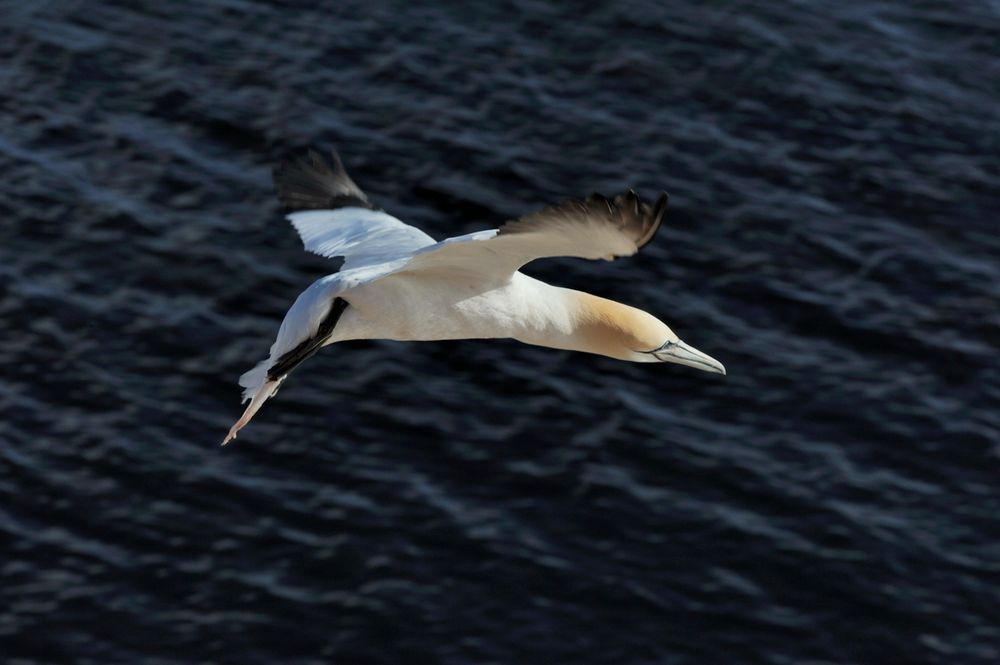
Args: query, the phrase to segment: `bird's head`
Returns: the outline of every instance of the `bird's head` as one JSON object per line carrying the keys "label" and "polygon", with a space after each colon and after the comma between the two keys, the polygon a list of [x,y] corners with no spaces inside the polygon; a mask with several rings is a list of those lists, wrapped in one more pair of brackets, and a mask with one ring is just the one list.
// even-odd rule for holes
{"label": "bird's head", "polygon": [[633,362],[670,362],[724,375],[726,371],[722,363],[683,342],[668,326],[651,314],[633,307],[587,294],[583,294],[582,304],[577,319],[576,336],[585,351]]}

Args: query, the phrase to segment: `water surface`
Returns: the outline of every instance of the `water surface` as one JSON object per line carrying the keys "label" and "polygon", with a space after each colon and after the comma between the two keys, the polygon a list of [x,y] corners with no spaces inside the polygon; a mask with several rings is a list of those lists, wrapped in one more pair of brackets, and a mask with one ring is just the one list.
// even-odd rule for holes
{"label": "water surface", "polygon": [[[613,2],[588,8],[566,3],[291,3],[229,2],[61,2],[0,4],[0,524],[0,653],[11,663],[994,663],[1000,660],[1000,408],[1000,234],[1000,9],[996,2]],[[269,171],[276,154],[301,143],[335,144],[373,201],[440,238],[489,227],[550,202],[596,191],[670,191],[672,204],[658,238],[635,258],[612,263],[566,260],[533,263],[530,274],[648,309],[730,370],[725,378],[679,367],[640,365],[501,342],[424,343],[356,342],[330,348],[301,368],[235,443],[216,447],[240,409],[236,378],[265,355],[286,307],[331,264],[303,253],[271,190]]]}

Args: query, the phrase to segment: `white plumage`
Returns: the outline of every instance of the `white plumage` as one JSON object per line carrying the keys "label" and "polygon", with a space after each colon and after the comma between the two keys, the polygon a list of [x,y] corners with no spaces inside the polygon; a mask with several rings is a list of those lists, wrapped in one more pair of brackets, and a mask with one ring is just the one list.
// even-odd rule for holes
{"label": "white plumage", "polygon": [[384,212],[354,207],[333,210],[310,210],[293,213],[287,216],[301,238],[306,250],[325,257],[344,257],[345,261],[342,270],[394,260],[427,246],[434,245],[435,241],[424,232],[399,220]]}
{"label": "white plumage", "polygon": [[275,186],[282,201],[295,211],[288,215],[308,251],[327,257],[344,257],[342,269],[313,283],[298,297],[286,315],[268,357],[239,379],[249,406],[222,443],[234,438],[294,368],[324,345],[350,339],[373,338],[417,341],[474,338],[513,338],[530,344],[589,352],[635,362],[673,362],[725,374],[721,363],[683,343],[665,324],[646,312],[589,294],[550,285],[520,273],[519,268],[534,259],[557,256],[610,259],[634,254],[656,234],[668,199],[664,193],[651,208],[631,190],[610,200],[597,194],[583,201],[566,201],[494,228],[436,242],[428,234],[372,207],[364,193],[351,180],[334,152],[332,168],[312,150],[285,159],[275,168]]}

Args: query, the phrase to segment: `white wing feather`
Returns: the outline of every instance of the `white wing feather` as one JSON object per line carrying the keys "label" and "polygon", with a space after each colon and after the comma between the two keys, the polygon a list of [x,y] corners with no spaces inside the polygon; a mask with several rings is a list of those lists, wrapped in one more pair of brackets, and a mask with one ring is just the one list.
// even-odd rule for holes
{"label": "white wing feather", "polygon": [[403,258],[422,248],[435,244],[435,240],[422,231],[384,212],[355,207],[346,207],[333,210],[311,210],[295,212],[286,216],[301,237],[306,250],[329,258],[341,256],[345,258],[343,269],[359,268]]}

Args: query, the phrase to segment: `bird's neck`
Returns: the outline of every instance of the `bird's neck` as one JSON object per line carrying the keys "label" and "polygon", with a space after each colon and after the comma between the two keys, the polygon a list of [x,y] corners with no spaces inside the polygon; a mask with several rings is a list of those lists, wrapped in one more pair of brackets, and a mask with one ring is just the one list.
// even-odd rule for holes
{"label": "bird's neck", "polygon": [[663,325],[649,314],[628,305],[579,291],[557,287],[552,287],[551,297],[559,299],[561,306],[552,309],[559,312],[559,325],[554,325],[523,341],[549,347],[587,352],[624,360],[637,360],[635,352],[653,348],[647,340],[650,335],[658,335],[660,331],[652,329]]}

